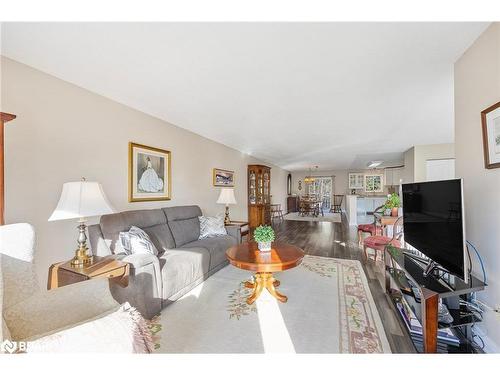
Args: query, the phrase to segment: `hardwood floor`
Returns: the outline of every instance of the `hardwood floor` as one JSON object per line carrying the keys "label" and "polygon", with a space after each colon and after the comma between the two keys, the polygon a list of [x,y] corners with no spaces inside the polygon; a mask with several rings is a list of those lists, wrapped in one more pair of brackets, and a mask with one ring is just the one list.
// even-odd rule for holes
{"label": "hardwood floor", "polygon": [[273,224],[276,234],[277,240],[293,244],[303,249],[307,254],[319,256],[360,260],[366,275],[370,289],[380,315],[389,342],[393,353],[416,353],[415,348],[385,294],[383,267],[382,262],[365,261],[362,252],[358,245],[357,233],[355,227],[350,227],[343,214],[341,223],[296,221],[286,220],[281,221],[276,220]]}

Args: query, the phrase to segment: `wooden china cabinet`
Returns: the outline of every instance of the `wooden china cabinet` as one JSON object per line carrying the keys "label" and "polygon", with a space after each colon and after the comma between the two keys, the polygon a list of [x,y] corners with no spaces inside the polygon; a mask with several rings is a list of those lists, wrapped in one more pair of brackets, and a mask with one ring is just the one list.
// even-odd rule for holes
{"label": "wooden china cabinet", "polygon": [[271,168],[263,165],[248,165],[248,218],[250,231],[251,231],[260,225],[270,225],[271,223],[270,207],[271,199],[270,189],[271,177]]}

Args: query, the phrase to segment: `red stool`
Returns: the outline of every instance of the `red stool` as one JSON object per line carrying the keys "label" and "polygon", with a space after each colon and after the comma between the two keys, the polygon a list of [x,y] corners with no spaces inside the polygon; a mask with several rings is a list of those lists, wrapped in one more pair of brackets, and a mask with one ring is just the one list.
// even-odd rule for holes
{"label": "red stool", "polygon": [[368,259],[368,255],[367,250],[369,248],[375,250],[375,261],[377,261],[378,256],[378,252],[382,252],[382,261],[384,252],[386,246],[390,244],[396,247],[401,248],[402,244],[400,240],[403,234],[402,230],[398,231],[398,227],[402,227],[402,222],[403,218],[399,217],[393,225],[393,236],[389,237],[380,235],[373,235],[366,238],[363,242],[363,248],[366,259]]}
{"label": "red stool", "polygon": [[377,225],[377,217],[375,214],[377,213],[385,207],[383,206],[379,206],[374,210],[374,218],[373,223],[367,224],[360,224],[357,226],[358,236],[358,241],[359,245],[361,245],[363,241],[362,237],[362,233],[369,233],[371,237],[372,236],[378,235],[382,235],[382,229],[380,225]]}
{"label": "red stool", "polygon": [[379,234],[381,235],[382,233],[382,228],[374,223],[370,223],[372,224],[361,224],[357,226],[358,236],[358,241],[361,246],[362,242],[362,233],[369,233],[371,237],[372,236],[375,236]]}

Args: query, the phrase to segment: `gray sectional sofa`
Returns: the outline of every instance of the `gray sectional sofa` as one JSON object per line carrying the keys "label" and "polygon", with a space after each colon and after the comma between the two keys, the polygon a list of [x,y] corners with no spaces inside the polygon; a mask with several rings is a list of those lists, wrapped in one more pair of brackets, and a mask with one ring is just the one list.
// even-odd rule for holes
{"label": "gray sectional sofa", "polygon": [[151,318],[160,312],[163,307],[176,300],[227,264],[225,253],[228,248],[241,242],[240,228],[236,226],[226,226],[228,235],[198,240],[200,232],[198,216],[203,215],[199,206],[179,206],[159,209],[128,211],[102,216],[99,224],[89,226],[89,237],[93,254],[103,256],[120,253],[120,246],[118,239],[120,232],[129,230],[131,226],[136,226],[144,230],[152,240],[159,252],[158,256],[147,254],[117,255],[120,259],[130,263],[129,285],[125,288],[115,285],[111,286],[113,297],[120,303],[127,301],[139,310],[144,317]]}

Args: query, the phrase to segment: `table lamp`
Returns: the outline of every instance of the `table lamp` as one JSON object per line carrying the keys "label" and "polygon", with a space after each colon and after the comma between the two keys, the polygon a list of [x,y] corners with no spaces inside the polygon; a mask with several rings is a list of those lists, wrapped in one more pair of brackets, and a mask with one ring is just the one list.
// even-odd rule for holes
{"label": "table lamp", "polygon": [[219,197],[217,201],[218,204],[225,204],[225,213],[224,224],[226,225],[230,224],[229,211],[229,205],[232,204],[236,204],[236,198],[235,200],[234,190],[231,188],[222,188]]}
{"label": "table lamp", "polygon": [[101,185],[97,182],[88,182],[83,178],[78,182],[72,182],[64,183],[60,198],[56,208],[48,220],[49,221],[72,219],[78,219],[79,236],[77,241],[78,245],[75,255],[71,262],[71,266],[77,268],[92,264],[93,257],[87,254],[86,218],[96,216],[113,213],[114,211],[107,199]]}

